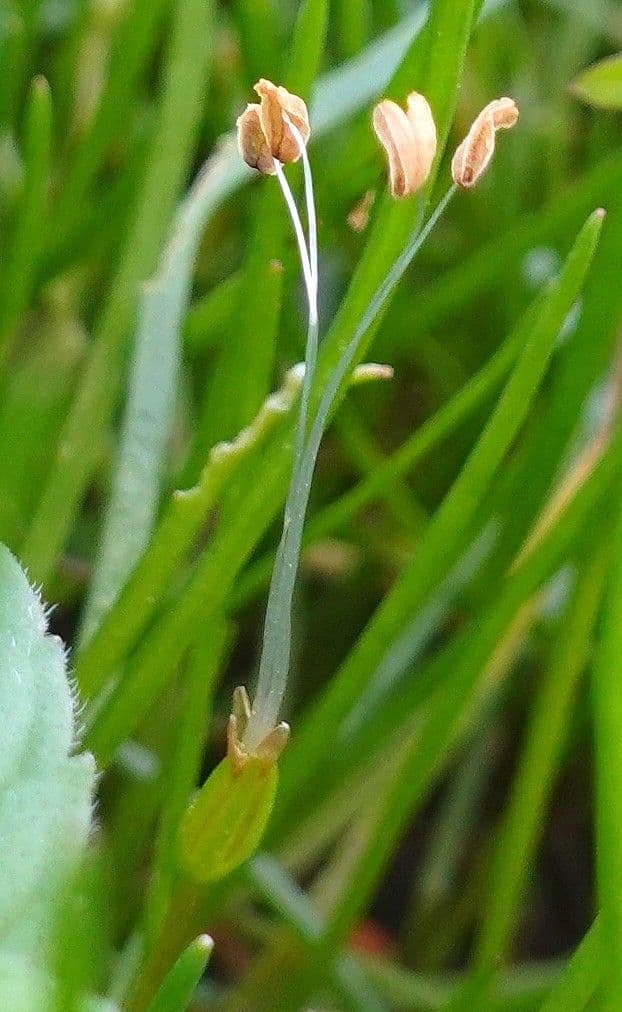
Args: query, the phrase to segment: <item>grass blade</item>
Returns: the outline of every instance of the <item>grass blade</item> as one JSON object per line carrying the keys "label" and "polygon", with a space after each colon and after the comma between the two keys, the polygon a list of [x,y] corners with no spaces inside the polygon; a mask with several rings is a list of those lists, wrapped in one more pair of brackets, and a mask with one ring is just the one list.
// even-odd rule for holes
{"label": "grass blade", "polygon": [[508,803],[502,821],[491,871],[487,906],[476,948],[476,963],[479,969],[493,970],[505,957],[517,921],[518,905],[534,853],[546,806],[563,748],[565,731],[569,724],[578,680],[589,656],[593,631],[601,596],[609,544],[598,551],[596,557],[579,577],[573,596],[560,623],[549,666],[533,705]]}
{"label": "grass blade", "polygon": [[16,227],[9,243],[9,254],[0,289],[0,365],[5,361],[18,322],[28,304],[34,284],[46,233],[47,206],[52,140],[52,106],[49,85],[43,77],[36,77],[32,83],[26,118],[24,148],[25,180],[18,211]]}
{"label": "grass blade", "polygon": [[190,944],[171,969],[155,996],[148,1006],[147,1012],[185,1012],[189,1005],[195,990],[205,970],[213,948],[213,942],[209,935],[201,935]]}
{"label": "grass blade", "polygon": [[611,565],[604,605],[601,633],[594,664],[593,689],[596,780],[596,852],[599,907],[601,924],[602,1007],[611,1010],[619,1008],[622,1001],[622,838],[620,831],[622,816],[622,695],[620,691],[619,674],[622,669],[622,523],[618,521],[611,551]]}
{"label": "grass blade", "polygon": [[560,277],[527,315],[520,328],[525,338],[523,351],[489,421],[456,481],[429,525],[412,564],[406,568],[370,623],[353,651],[290,745],[283,768],[281,795],[293,797],[299,778],[308,778],[323,758],[323,739],[316,732],[319,727],[334,729],[356,699],[380,662],[390,644],[401,631],[407,617],[411,620],[441,577],[455,561],[463,536],[496,470],[524,420],[548,365],[558,334],[583,282],[593,255],[602,223],[602,212],[595,212],[588,220],[569,255]]}
{"label": "grass blade", "polygon": [[159,249],[193,153],[197,128],[202,109],[209,50],[209,9],[204,0],[177,0],[174,22],[152,150],[122,257],[95,333],[94,346],[73,406],[65,425],[51,472],[29,535],[22,549],[22,557],[34,577],[43,582],[48,578],[68,533],[80,494],[91,476],[94,463],[93,449],[105,429],[116,402],[122,377],[127,335],[135,310],[135,301],[141,284],[153,271]]}

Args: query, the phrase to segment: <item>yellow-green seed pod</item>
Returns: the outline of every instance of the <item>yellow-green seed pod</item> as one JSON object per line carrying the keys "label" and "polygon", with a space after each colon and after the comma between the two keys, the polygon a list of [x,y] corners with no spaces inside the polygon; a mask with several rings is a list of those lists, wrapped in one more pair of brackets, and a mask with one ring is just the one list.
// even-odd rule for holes
{"label": "yellow-green seed pod", "polygon": [[277,764],[251,755],[242,765],[236,765],[228,755],[213,771],[188,808],[181,822],[179,834],[182,865],[187,873],[200,883],[212,882],[227,875],[251,856],[259,845],[274,803],[278,779]]}

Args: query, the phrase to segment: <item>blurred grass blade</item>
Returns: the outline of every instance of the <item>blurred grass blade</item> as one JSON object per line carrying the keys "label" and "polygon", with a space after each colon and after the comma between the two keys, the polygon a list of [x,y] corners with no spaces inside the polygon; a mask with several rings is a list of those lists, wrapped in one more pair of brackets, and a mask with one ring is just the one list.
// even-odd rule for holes
{"label": "blurred grass blade", "polygon": [[[434,779],[448,759],[479,701],[478,684],[498,643],[522,606],[563,560],[609,486],[617,470],[619,439],[590,476],[553,528],[508,582],[485,618],[479,620],[454,667],[450,691],[440,685],[425,710],[422,720],[391,787],[383,797],[375,825],[362,847],[347,890],[343,892],[331,916],[329,931],[335,943],[343,939],[367,904],[395,844],[414,808],[423,802]],[[486,687],[479,685],[479,691],[486,691]]]}
{"label": "blurred grass blade", "polygon": [[572,90],[580,99],[588,104],[602,109],[615,110],[622,110],[622,54],[618,54],[600,61],[581,73],[574,81],[572,85]]}
{"label": "blurred grass blade", "polygon": [[[620,830],[622,823],[622,688],[620,680],[622,673],[622,514],[619,514],[610,557],[610,566],[599,641],[596,649],[593,674],[593,690],[596,785],[596,853],[598,900],[602,928],[601,941],[602,991],[603,1007],[609,1009],[619,1008],[622,1003],[622,834]],[[618,512],[622,500],[618,486],[616,499]]]}
{"label": "blurred grass blade", "polygon": [[45,241],[48,216],[47,208],[52,138],[52,106],[49,85],[43,77],[36,77],[32,83],[27,108],[24,144],[24,184],[17,210],[16,226],[8,242],[8,257],[0,282],[0,368],[4,364],[18,323],[28,304],[35,281],[42,250]]}
{"label": "blurred grass blade", "polygon": [[603,969],[602,960],[602,925],[599,918],[593,924],[572,956],[560,978],[542,1004],[540,1012],[582,1012],[591,1005],[595,993],[601,981]]}
{"label": "blurred grass blade", "polygon": [[279,37],[280,20],[278,16],[276,0],[234,0],[232,7],[232,14],[236,27],[243,61],[244,79],[249,86],[263,76],[275,81],[278,76],[281,47],[284,41]]}
{"label": "blurred grass blade", "polygon": [[112,493],[105,519],[99,552],[96,558],[80,636],[82,643],[87,642],[111,607],[148,543],[159,501],[173,419],[180,356],[177,344],[177,330],[168,326],[173,309],[170,289],[164,284],[153,282],[146,287],[142,297],[133,364],[130,372],[128,397],[114,473]]}
{"label": "blurred grass blade", "polygon": [[458,477],[428,527],[414,559],[405,569],[367,627],[354,649],[306,720],[303,730],[295,736],[285,757],[281,793],[287,795],[299,778],[307,778],[322,760],[324,751],[319,727],[335,729],[360,694],[391,644],[401,631],[407,618],[412,619],[459,553],[463,537],[495,473],[525,418],[545,373],[563,323],[578,294],[592,259],[602,223],[602,213],[598,210],[587,221],[569,254],[560,277],[526,314],[516,330],[523,335],[523,350],[491,417]]}
{"label": "blurred grass blade", "polygon": [[287,414],[295,401],[300,385],[300,375],[291,372],[282,389],[268,398],[253,423],[232,442],[219,444],[212,450],[196,486],[173,494],[150,545],[122,592],[118,602],[77,661],[76,677],[83,693],[87,698],[91,698],[122,659],[154,612],[174,575],[176,568],[192,544],[207,516],[218,500],[226,483],[245,458],[253,453]]}
{"label": "blurred grass blade", "polygon": [[142,295],[128,400],[116,465],[112,496],[107,515],[82,631],[82,645],[89,640],[105,614],[110,610],[148,543],[158,505],[167,449],[171,433],[181,355],[180,345],[181,321],[188,299],[192,271],[201,237],[201,218],[196,209],[202,207],[206,187],[216,197],[222,176],[219,163],[214,161],[208,172],[200,176],[179,209],[159,270],[145,288]]}
{"label": "blurred grass blade", "polygon": [[[301,96],[308,102],[319,75],[323,60],[326,38],[329,9],[328,0],[303,0],[299,7],[290,48],[290,55],[287,61],[284,83],[291,92]],[[313,131],[317,126],[313,121]]]}
{"label": "blurred grass blade", "polygon": [[17,102],[20,92],[25,64],[25,31],[24,20],[15,2],[6,2],[0,12],[0,135],[13,131]]}
{"label": "blurred grass blade", "polygon": [[0,538],[13,548],[22,542],[42,483],[47,473],[49,457],[55,445],[75,384],[77,373],[84,354],[85,336],[72,311],[59,300],[60,305],[52,305],[44,316],[41,332],[32,338],[13,364],[3,390],[0,406],[0,456],[2,460],[2,481],[0,485]]}
{"label": "blurred grass blade", "polygon": [[193,995],[209,961],[213,947],[213,942],[209,935],[201,935],[193,941],[179,958],[167,975],[157,993],[148,1006],[147,1012],[184,1012],[190,1005]]}
{"label": "blurred grass blade", "polygon": [[261,854],[250,860],[246,874],[251,883],[258,892],[294,931],[301,943],[308,949],[317,947],[316,973],[325,977],[328,985],[340,999],[344,1009],[352,1009],[358,1012],[382,1012],[386,1007],[354,956],[339,953],[335,958],[327,957],[321,945],[323,921],[314,905],[288,874],[284,868],[268,855]]}
{"label": "blurred grass blade", "polygon": [[212,709],[212,699],[226,644],[227,627],[223,619],[219,619],[200,631],[192,650],[186,672],[181,714],[176,741],[171,751],[170,767],[167,772],[165,793],[161,801],[160,823],[155,846],[155,857],[151,871],[152,879],[146,901],[146,925],[148,945],[154,942],[162,925],[178,869],[177,850],[177,830],[180,820],[198,781],[206,736]]}
{"label": "blurred grass blade", "polygon": [[[427,456],[466,420],[499,385],[514,363],[522,345],[522,334],[516,333],[510,336],[486,364],[445,404],[416,430],[393,455],[373,469],[367,477],[311,518],[306,526],[302,545],[309,544],[342,530],[368,504],[383,497],[396,478],[404,475]],[[237,608],[260,589],[270,576],[272,556],[265,556],[243,573],[234,590],[233,606]]]}
{"label": "blurred grass blade", "polygon": [[119,131],[123,129],[128,104],[132,102],[141,76],[153,51],[159,25],[167,8],[171,6],[171,0],[150,0],[150,2],[129,5],[125,16],[120,18],[105,86],[93,120],[86,135],[80,138],[59,197],[55,220],[55,233],[51,240],[52,249],[62,245],[72,227],[79,219],[89,185],[96,174],[106,153]]}
{"label": "blurred grass blade", "polygon": [[22,555],[33,577],[44,582],[49,576],[68,533],[79,497],[93,472],[94,448],[106,427],[120,391],[128,332],[132,323],[139,288],[152,271],[176,201],[193,155],[197,129],[202,111],[209,50],[210,6],[203,0],[177,0],[161,98],[151,152],[120,261],[95,331],[93,347],[75,401],[65,424],[55,459]]}
{"label": "blurred grass blade", "polygon": [[519,919],[519,903],[535,851],[569,726],[578,680],[589,657],[593,631],[597,615],[609,552],[608,539],[579,576],[570,601],[558,624],[557,634],[548,667],[542,679],[529,717],[509,798],[502,820],[489,877],[488,899],[477,943],[475,960],[478,967],[492,970],[504,960]]}

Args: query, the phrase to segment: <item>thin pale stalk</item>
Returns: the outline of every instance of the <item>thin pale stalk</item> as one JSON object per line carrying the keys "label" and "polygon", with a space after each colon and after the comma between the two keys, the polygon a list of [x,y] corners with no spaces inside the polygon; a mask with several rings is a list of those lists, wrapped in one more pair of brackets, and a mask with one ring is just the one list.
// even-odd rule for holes
{"label": "thin pale stalk", "polygon": [[424,227],[416,232],[401,255],[397,259],[376,292],[351,340],[345,349],[329,379],[320,402],[288,500],[289,510],[286,515],[283,534],[271,587],[268,607],[270,615],[274,614],[278,620],[274,623],[266,621],[264,645],[256,695],[247,732],[247,744],[249,748],[255,747],[276,723],[284,695],[289,664],[292,600],[300,553],[302,534],[314,468],[322,436],[336,395],[355,358],[359,345],[408,266],[437,223],[456,191],[456,187],[452,186],[437,207]]}

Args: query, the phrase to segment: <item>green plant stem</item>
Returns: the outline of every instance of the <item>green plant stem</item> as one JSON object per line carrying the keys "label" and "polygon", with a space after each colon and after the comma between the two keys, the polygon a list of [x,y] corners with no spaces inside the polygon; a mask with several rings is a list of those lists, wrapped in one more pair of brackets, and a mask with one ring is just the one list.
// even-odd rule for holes
{"label": "green plant stem", "polygon": [[322,436],[337,394],[352,368],[361,344],[406,270],[436,225],[457,190],[452,185],[423,228],[417,227],[406,247],[391,268],[370,302],[352,338],[327,381],[292,481],[291,490],[287,501],[282,540],[278,550],[268,600],[263,648],[257,687],[246,737],[249,748],[256,747],[275,725],[284,696],[289,666],[291,635],[291,609],[302,541],[302,536],[313,473]]}
{"label": "green plant stem", "polygon": [[[622,649],[622,512],[616,526],[611,553],[609,574],[599,641],[594,662],[593,683],[596,784],[596,856],[599,906],[602,925],[602,1008],[613,1012],[622,1006],[622,836],[620,829],[622,822]],[[617,493],[618,510],[622,499],[619,487]]]}

